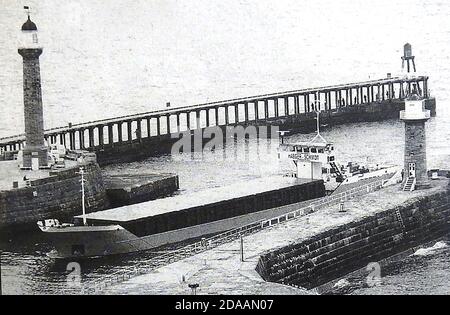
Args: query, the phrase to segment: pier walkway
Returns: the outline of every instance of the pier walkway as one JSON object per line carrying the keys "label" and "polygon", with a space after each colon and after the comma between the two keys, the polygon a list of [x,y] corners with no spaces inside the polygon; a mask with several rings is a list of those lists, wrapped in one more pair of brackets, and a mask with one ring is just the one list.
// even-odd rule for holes
{"label": "pier walkway", "polygon": [[[132,115],[77,124],[50,129],[45,131],[45,136],[48,142],[63,144],[68,148],[74,150],[78,149],[95,151],[99,151],[125,144],[140,143],[182,131],[216,126],[258,124],[280,118],[305,116],[316,109],[325,112],[334,112],[346,107],[398,100],[403,100],[411,89],[413,82],[417,84],[419,91],[425,98],[429,97],[428,92],[428,77],[424,76],[416,77],[399,77],[322,87],[296,90],[241,98],[209,103],[158,110]],[[17,151],[24,147],[26,137],[22,135],[0,138],[0,153],[10,151]]]}

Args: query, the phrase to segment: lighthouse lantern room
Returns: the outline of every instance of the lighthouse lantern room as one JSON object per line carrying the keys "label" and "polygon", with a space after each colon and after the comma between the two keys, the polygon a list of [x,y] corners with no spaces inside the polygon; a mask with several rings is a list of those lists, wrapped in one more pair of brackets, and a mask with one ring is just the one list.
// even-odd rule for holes
{"label": "lighthouse lantern room", "polygon": [[19,48],[23,48],[34,49],[42,48],[39,43],[38,36],[38,30],[36,24],[31,20],[30,15],[29,7],[24,7],[27,13],[28,18],[21,28],[21,35],[19,39]]}

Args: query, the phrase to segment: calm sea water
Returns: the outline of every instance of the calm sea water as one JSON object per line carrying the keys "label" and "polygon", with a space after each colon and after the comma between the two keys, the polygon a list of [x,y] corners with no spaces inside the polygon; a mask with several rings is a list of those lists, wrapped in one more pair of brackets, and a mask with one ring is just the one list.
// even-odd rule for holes
{"label": "calm sea water", "polygon": [[[402,48],[405,42],[412,43],[419,74],[429,74],[431,92],[437,99],[437,116],[427,123],[428,166],[449,169],[450,151],[450,61],[450,7],[445,0],[383,0],[374,2],[353,0],[283,1],[174,1],[88,0],[72,1],[62,7],[57,0],[27,1],[33,9],[33,19],[37,23],[44,52],[41,58],[41,69],[46,128],[162,108],[167,101],[177,106],[285,90],[357,81],[384,77],[387,72],[400,73]],[[246,149],[250,156],[248,162],[234,160],[231,148],[209,154],[205,159],[172,160],[170,156],[150,158],[146,161],[107,167],[106,172],[174,171],[180,175],[181,193],[272,175],[278,171],[274,150],[277,143],[260,140],[249,144],[238,143],[238,147]],[[65,266],[54,265],[44,254],[49,249],[41,235],[37,234],[0,239],[3,293],[57,293],[67,289]],[[22,74],[21,60],[17,52],[19,29],[25,18],[19,3],[12,0],[0,0],[0,132],[0,137],[23,132]],[[357,278],[344,293],[361,294],[388,294],[449,293],[450,275],[450,250],[444,246],[426,253],[401,259],[385,269],[383,285],[371,289],[359,284]],[[341,160],[371,161],[401,164],[403,145],[403,125],[397,119],[383,122],[354,124],[334,127],[322,133],[326,138],[336,143],[337,154]],[[149,259],[151,253],[100,261],[83,266],[83,279],[100,277],[115,270],[132,267],[135,262]],[[309,139],[312,135],[294,135],[289,140]]]}

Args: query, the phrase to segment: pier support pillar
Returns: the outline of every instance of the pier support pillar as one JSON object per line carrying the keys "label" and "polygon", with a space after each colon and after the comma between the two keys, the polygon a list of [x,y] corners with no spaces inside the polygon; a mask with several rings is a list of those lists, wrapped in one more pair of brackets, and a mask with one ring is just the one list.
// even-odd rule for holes
{"label": "pier support pillar", "polygon": [[94,129],[95,128],[91,127],[89,128],[88,129],[89,143],[89,147],[92,148],[95,146],[94,135]]}
{"label": "pier support pillar", "polygon": [[113,126],[115,125],[111,124],[108,124],[108,145],[113,146],[114,146],[114,135]]}
{"label": "pier support pillar", "polygon": [[146,118],[147,132],[147,137],[150,138],[151,136],[151,117],[146,117],[145,120]]}
{"label": "pier support pillar", "polygon": [[166,119],[166,129],[168,134],[172,133],[171,132],[172,126],[170,118],[171,116],[169,113],[166,117],[165,115]]}
{"label": "pier support pillar", "polygon": [[191,112],[187,112],[186,115],[186,122],[187,130],[190,130],[191,128],[191,120],[190,122],[191,114],[190,116]]}
{"label": "pier support pillar", "polygon": [[70,148],[71,150],[75,150],[75,131],[71,131],[70,133],[69,131],[69,136]]}
{"label": "pier support pillar", "polygon": [[127,139],[129,143],[132,143],[133,139],[132,138],[133,133],[132,132],[132,121],[128,121],[126,122],[127,124],[127,134],[128,138]]}
{"label": "pier support pillar", "polygon": [[157,128],[157,135],[160,136],[161,136],[161,121],[160,123],[161,116],[157,116],[156,118]]}
{"label": "pier support pillar", "polygon": [[279,107],[278,98],[275,98],[274,101],[274,109],[275,117],[279,117]]}
{"label": "pier support pillar", "polygon": [[123,122],[119,122],[118,125],[118,142],[121,143],[123,142],[123,132],[122,130]]}
{"label": "pier support pillar", "polygon": [[268,119],[269,117],[269,110],[268,101],[266,98],[264,101],[264,115],[265,119]]}
{"label": "pier support pillar", "polygon": [[286,97],[284,99],[284,106],[285,112],[285,116],[289,116],[289,99],[290,98]]}
{"label": "pier support pillar", "polygon": [[218,126],[219,126],[219,108],[217,107],[214,108],[215,114],[215,125]]}
{"label": "pier support pillar", "polygon": [[137,120],[137,124],[136,137],[139,143],[143,142],[142,141],[142,128],[141,123],[142,125],[142,121],[143,120],[139,119]]}
{"label": "pier support pillar", "polygon": [[247,101],[244,105],[244,121],[247,122],[248,122],[249,118],[249,104]]}
{"label": "pier support pillar", "polygon": [[104,146],[104,125],[100,125],[99,127],[98,125],[99,141],[99,145],[102,149]]}
{"label": "pier support pillar", "polygon": [[[180,122],[180,114],[178,113],[176,113],[176,132],[180,132],[181,131]],[[209,118],[207,114],[207,127],[208,125],[208,118]],[[206,111],[207,113],[209,112],[207,111]]]}
{"label": "pier support pillar", "polygon": [[196,121],[196,129],[200,129],[201,127],[200,111],[195,111]]}
{"label": "pier support pillar", "polygon": [[308,111],[308,101],[307,96],[305,93],[303,96],[304,108],[304,112],[307,113]]}
{"label": "pier support pillar", "polygon": [[229,106],[227,105],[222,108],[224,108],[225,118],[225,125],[228,125],[229,123]]}
{"label": "pier support pillar", "polygon": [[66,146],[65,133],[64,135],[63,133],[59,135],[60,139],[60,144]]}
{"label": "pier support pillar", "polygon": [[205,109],[205,114],[206,126],[204,127],[209,127],[210,125],[210,115],[209,113],[210,109],[208,108],[209,109]]}
{"label": "pier support pillar", "polygon": [[79,149],[84,150],[85,148],[85,129],[80,129],[78,130],[79,136]]}

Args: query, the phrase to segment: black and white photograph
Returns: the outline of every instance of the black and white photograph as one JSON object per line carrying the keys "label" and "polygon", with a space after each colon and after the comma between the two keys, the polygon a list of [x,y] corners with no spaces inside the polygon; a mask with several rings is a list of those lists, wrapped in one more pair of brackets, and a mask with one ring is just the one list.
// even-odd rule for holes
{"label": "black and white photograph", "polygon": [[282,305],[276,297],[350,295],[450,295],[450,3],[445,0],[118,0],[0,0],[0,295],[122,295],[170,296],[164,307],[176,311],[271,311]]}

